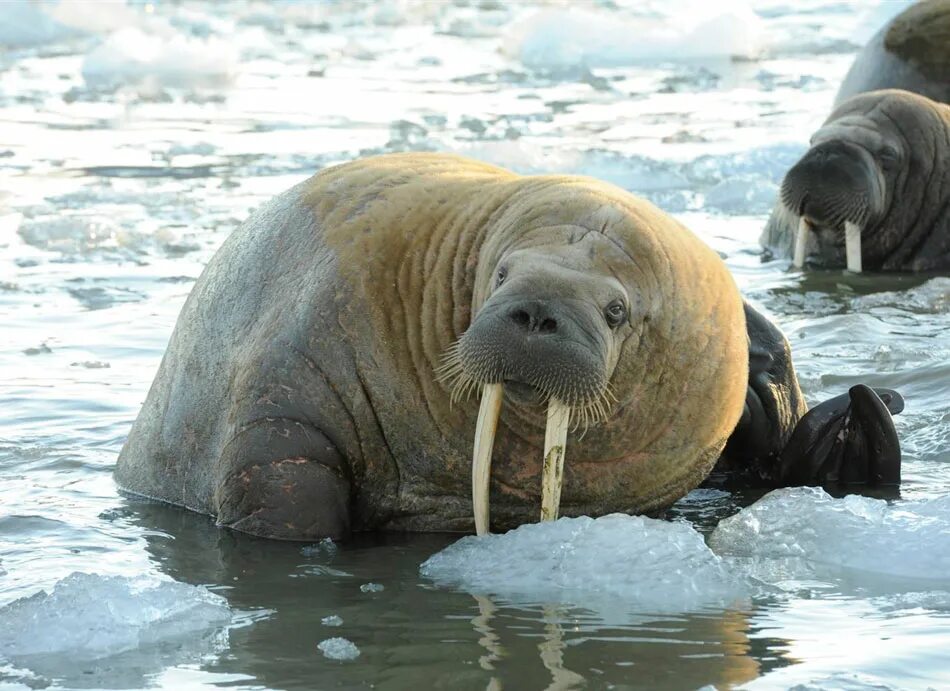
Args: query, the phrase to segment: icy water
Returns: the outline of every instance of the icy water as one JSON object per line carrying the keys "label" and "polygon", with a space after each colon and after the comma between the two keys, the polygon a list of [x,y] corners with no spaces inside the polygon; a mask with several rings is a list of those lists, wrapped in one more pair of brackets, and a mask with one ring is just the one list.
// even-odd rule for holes
{"label": "icy water", "polygon": [[[36,4],[5,2],[0,16],[0,686],[18,688],[347,688],[558,689],[837,688],[950,688],[950,280],[946,278],[789,272],[786,262],[761,262],[755,243],[782,176],[824,117],[858,45],[905,4],[849,1],[725,3],[666,1],[538,6],[484,1],[445,3]],[[860,382],[900,389],[908,404],[897,422],[905,457],[905,481],[897,499],[833,498],[811,489],[759,496],[700,489],[659,520],[615,517],[532,526],[485,540],[445,535],[364,535],[343,546],[272,543],[218,529],[205,517],[123,496],[111,480],[114,462],[158,365],[178,312],[200,270],[230,231],[260,202],[334,161],[400,150],[446,150],[469,154],[525,172],[576,172],[601,177],[652,199],[721,251],[746,295],[788,333],[805,393],[814,403]]]}

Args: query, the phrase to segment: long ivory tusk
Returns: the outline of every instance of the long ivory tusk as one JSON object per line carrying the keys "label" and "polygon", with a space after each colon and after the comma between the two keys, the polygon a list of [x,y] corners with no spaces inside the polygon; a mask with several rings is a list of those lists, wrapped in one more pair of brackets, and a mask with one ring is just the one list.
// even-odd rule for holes
{"label": "long ivory tusk", "polygon": [[499,383],[484,385],[476,427],[472,471],[472,492],[474,516],[477,536],[489,533],[489,487],[493,444],[503,397],[503,386]]}
{"label": "long ivory tusk", "polygon": [[555,398],[551,398],[548,407],[542,476],[541,521],[557,520],[563,477],[563,468],[570,412],[570,407]]}
{"label": "long ivory tusk", "polygon": [[846,254],[847,258],[847,269],[852,272],[857,273],[862,273],[861,227],[854,223],[847,221],[845,225]]}
{"label": "long ivory tusk", "polygon": [[796,236],[794,252],[793,265],[797,268],[803,268],[805,259],[807,244],[811,230],[811,226],[803,216],[800,220]]}

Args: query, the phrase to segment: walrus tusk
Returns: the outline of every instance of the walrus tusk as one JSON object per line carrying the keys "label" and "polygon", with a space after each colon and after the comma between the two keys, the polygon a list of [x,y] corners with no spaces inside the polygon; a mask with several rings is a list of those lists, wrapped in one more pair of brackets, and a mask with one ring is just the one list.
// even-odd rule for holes
{"label": "walrus tusk", "polygon": [[498,383],[484,385],[476,427],[472,471],[472,495],[476,534],[480,536],[489,533],[489,487],[493,444],[503,397],[503,385]]}
{"label": "walrus tusk", "polygon": [[570,412],[570,407],[552,396],[549,403],[547,418],[542,476],[541,521],[557,520],[563,477],[563,468]]}
{"label": "walrus tusk", "polygon": [[862,267],[861,226],[846,220],[845,227],[846,253],[847,259],[847,269],[852,272],[857,273],[862,273]]}
{"label": "walrus tusk", "polygon": [[806,254],[806,249],[811,227],[806,219],[802,217],[799,222],[794,251],[793,266],[797,268],[803,268]]}

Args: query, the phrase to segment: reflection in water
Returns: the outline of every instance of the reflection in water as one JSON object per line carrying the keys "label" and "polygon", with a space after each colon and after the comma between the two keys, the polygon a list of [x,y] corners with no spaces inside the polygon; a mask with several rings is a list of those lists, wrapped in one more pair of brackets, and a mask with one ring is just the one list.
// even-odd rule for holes
{"label": "reflection in water", "polygon": [[[760,664],[752,656],[748,633],[748,612],[732,609],[674,616],[643,613],[608,625],[588,611],[563,605],[510,603],[491,597],[439,589],[419,580],[419,563],[456,539],[447,535],[363,535],[332,550],[321,546],[302,551],[300,544],[261,540],[215,527],[210,519],[165,505],[129,500],[121,520],[147,528],[147,552],[162,571],[178,580],[194,584],[210,584],[246,622],[256,620],[252,626],[239,626],[230,630],[230,650],[201,664],[204,672],[251,675],[257,683],[276,688],[355,687],[372,684],[378,689],[427,688],[478,689],[574,689],[587,686],[635,689],[693,689],[712,683],[727,689],[758,676]],[[336,635],[352,640],[362,651],[358,662],[344,663],[326,660],[316,648],[320,641]],[[380,593],[361,593],[360,585],[371,580],[386,586]],[[320,622],[329,615],[341,616],[343,625],[330,628]]]}
{"label": "reflection in water", "polygon": [[565,647],[563,630],[559,621],[564,618],[564,609],[558,606],[546,605],[543,610],[545,640],[537,646],[544,666],[551,674],[552,679],[546,691],[567,691],[583,684],[584,677],[568,669],[564,665],[563,652]]}

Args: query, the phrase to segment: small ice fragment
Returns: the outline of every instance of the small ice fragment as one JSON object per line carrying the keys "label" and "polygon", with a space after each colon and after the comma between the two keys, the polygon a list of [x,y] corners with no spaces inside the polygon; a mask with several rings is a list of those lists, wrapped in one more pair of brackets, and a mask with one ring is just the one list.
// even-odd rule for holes
{"label": "small ice fragment", "polygon": [[373,593],[380,592],[384,590],[384,586],[381,584],[370,582],[360,586],[360,590],[365,593]]}
{"label": "small ice fragment", "polygon": [[325,657],[335,660],[353,660],[360,656],[360,650],[354,643],[345,638],[335,637],[323,641],[318,644],[318,648],[322,651]]}
{"label": "small ice fragment", "polygon": [[307,545],[300,549],[302,556],[309,557],[321,554],[335,554],[338,548],[331,538],[325,538],[318,543],[311,545]]}
{"label": "small ice fragment", "polygon": [[343,623],[343,619],[337,615],[331,615],[321,619],[321,623],[325,626],[340,627]]}

